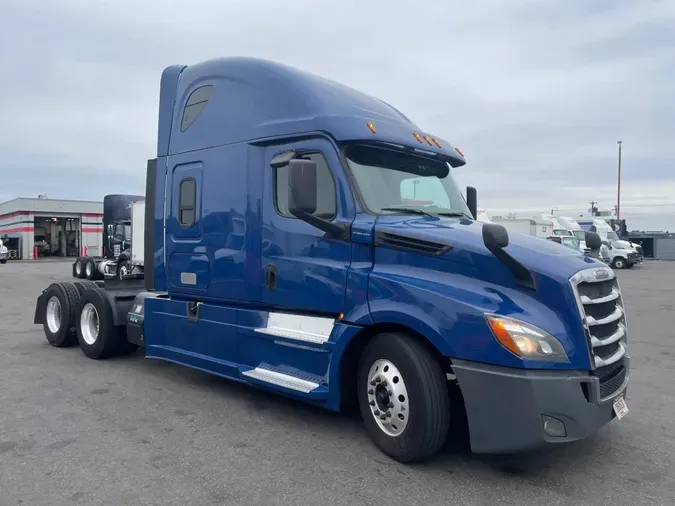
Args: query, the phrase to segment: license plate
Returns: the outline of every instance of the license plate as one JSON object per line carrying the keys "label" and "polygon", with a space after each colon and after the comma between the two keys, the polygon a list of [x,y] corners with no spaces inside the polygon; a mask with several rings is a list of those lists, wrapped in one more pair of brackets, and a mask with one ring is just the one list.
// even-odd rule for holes
{"label": "license plate", "polygon": [[629,410],[625,401],[623,395],[617,397],[613,402],[613,409],[616,415],[619,420],[623,418],[629,411]]}

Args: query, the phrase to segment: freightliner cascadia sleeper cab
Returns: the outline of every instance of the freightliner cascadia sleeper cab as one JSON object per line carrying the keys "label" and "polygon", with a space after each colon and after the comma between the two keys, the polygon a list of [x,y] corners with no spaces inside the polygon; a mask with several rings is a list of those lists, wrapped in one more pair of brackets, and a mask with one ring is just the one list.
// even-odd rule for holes
{"label": "freightliner cascadia sleeper cab", "polygon": [[629,376],[626,323],[621,292],[613,271],[597,259],[539,238],[507,233],[503,226],[476,221],[476,191],[469,187],[463,197],[451,173],[466,164],[463,154],[448,142],[423,130],[389,104],[331,81],[272,62],[243,58],[222,58],[190,66],[166,67],[161,79],[157,157],[147,162],[144,282],[53,283],[38,297],[35,318],[54,347],[79,344],[86,356],[97,359],[128,352],[141,345],[146,358],[161,359],[250,384],[336,411],[356,401],[371,439],[382,451],[400,461],[423,460],[436,453],[447,438],[452,415],[465,411],[472,451],[479,453],[511,453],[584,438],[628,411],[624,399]]}

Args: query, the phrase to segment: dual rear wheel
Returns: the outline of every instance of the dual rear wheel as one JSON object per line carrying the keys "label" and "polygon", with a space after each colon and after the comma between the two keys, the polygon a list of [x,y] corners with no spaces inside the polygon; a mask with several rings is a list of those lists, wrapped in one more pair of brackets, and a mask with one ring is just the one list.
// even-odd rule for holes
{"label": "dual rear wheel", "polygon": [[92,281],[79,281],[74,283],[64,282],[51,284],[45,292],[46,300],[43,327],[48,342],[54,347],[66,347],[78,344],[85,355],[93,359],[103,359],[116,355],[132,353],[138,346],[130,343],[126,339],[125,326],[114,326],[112,310],[104,290]]}

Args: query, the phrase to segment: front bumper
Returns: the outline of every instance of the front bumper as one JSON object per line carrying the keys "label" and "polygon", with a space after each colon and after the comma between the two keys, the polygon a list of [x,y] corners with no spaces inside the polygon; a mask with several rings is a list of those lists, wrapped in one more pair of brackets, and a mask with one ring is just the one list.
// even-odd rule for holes
{"label": "front bumper", "polygon": [[8,252],[2,252],[4,253],[0,253],[0,261],[4,261],[8,259]]}
{"label": "front bumper", "polygon": [[[615,418],[612,401],[620,395],[625,394],[629,377],[629,359],[626,355],[624,362],[627,371],[622,385],[606,399],[601,400],[599,379],[583,371],[559,371],[523,370],[457,360],[453,360],[452,367],[463,395],[469,427],[471,448],[474,453],[504,454],[532,451],[550,444],[571,442],[588,437]],[[566,435],[558,437],[551,436],[544,431],[544,417],[550,417],[563,422]]]}

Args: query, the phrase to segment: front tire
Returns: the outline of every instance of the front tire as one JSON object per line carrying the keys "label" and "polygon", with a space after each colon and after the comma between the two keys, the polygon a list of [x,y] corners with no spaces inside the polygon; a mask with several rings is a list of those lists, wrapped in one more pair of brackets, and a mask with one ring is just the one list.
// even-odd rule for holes
{"label": "front tire", "polygon": [[626,262],[623,258],[619,257],[618,257],[614,259],[613,263],[613,267],[617,269],[622,269],[626,268]]}
{"label": "front tire", "polygon": [[357,384],[359,407],[367,430],[375,445],[386,454],[400,462],[411,462],[425,460],[435,455],[445,443],[450,423],[450,405],[446,376],[434,356],[421,344],[407,335],[398,333],[383,333],[373,338],[366,347],[359,363]]}
{"label": "front tire", "polygon": [[125,279],[125,278],[129,273],[129,264],[127,260],[122,260],[118,263],[117,268],[117,278],[121,281]]}

